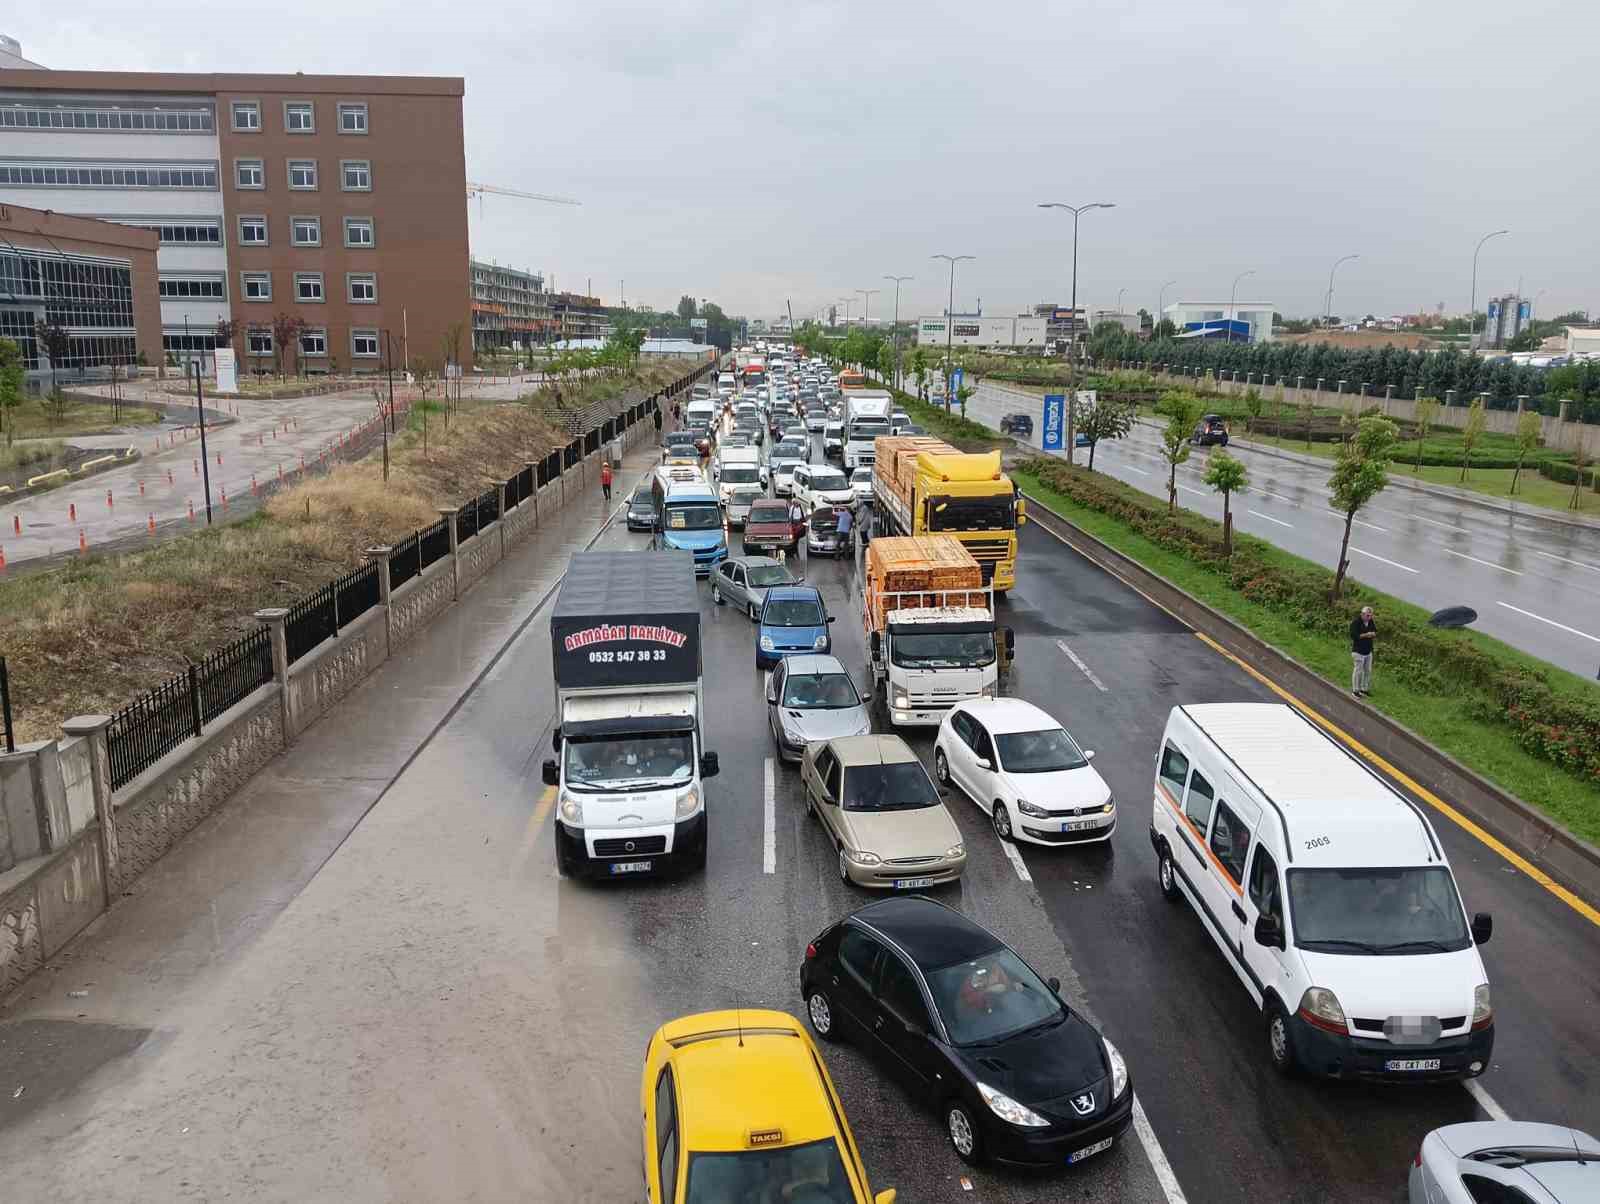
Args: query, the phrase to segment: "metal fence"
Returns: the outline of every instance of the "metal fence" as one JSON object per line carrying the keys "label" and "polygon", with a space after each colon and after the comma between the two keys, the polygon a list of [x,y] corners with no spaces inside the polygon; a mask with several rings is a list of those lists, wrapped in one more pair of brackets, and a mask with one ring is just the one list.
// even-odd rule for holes
{"label": "metal fence", "polygon": [[120,788],[187,739],[200,734],[199,696],[194,684],[195,670],[192,666],[187,672],[177,675],[137,698],[112,716],[106,733],[112,788]]}
{"label": "metal fence", "polygon": [[337,614],[334,583],[330,582],[293,604],[288,610],[286,625],[287,659],[289,664],[295,663],[299,658],[325,640],[337,635]]}
{"label": "metal fence", "polygon": [[419,547],[419,572],[447,556],[450,550],[450,536],[448,520],[441,518],[438,522],[420,532],[418,537]]}
{"label": "metal fence", "polygon": [[392,546],[389,561],[390,585],[392,591],[420,574],[420,531]]}
{"label": "metal fence", "polygon": [[380,586],[376,561],[353,570],[331,583],[335,597],[335,635],[340,626],[346,626],[380,603]]}
{"label": "metal fence", "polygon": [[507,510],[513,509],[532,496],[534,471],[531,465],[507,480],[505,491],[505,505]]}
{"label": "metal fence", "polygon": [[270,628],[259,626],[249,634],[207,656],[195,666],[194,679],[199,698],[199,716],[202,724],[210,721],[274,678]]}
{"label": "metal fence", "polygon": [[458,546],[474,536],[478,530],[478,509],[477,500],[475,499],[461,506],[456,513],[456,534]]}

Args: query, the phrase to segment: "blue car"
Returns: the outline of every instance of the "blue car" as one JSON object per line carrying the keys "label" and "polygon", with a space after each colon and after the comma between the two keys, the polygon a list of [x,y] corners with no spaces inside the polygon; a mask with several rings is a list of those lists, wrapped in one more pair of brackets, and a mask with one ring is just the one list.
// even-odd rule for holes
{"label": "blue car", "polygon": [[831,654],[831,637],[827,625],[834,621],[827,613],[819,591],[814,586],[796,585],[768,588],[758,619],[756,654],[756,669],[761,671],[773,668],[786,656],[818,653]]}

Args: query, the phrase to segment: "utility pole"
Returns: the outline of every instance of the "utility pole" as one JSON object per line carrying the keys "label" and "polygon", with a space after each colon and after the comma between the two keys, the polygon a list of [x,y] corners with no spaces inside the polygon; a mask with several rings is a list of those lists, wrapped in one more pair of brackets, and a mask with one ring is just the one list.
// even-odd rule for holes
{"label": "utility pole", "polygon": [[1069,354],[1069,388],[1067,398],[1067,422],[1066,445],[1068,464],[1075,461],[1075,419],[1077,364],[1078,353],[1076,332],[1078,313],[1076,301],[1078,228],[1081,214],[1094,209],[1107,209],[1115,207],[1114,203],[1097,202],[1075,207],[1064,203],[1046,202],[1037,207],[1070,211],[1073,216],[1073,246]]}
{"label": "utility pole", "polygon": [[870,315],[870,296],[882,290],[876,289],[856,289],[855,292],[862,295],[864,300],[863,319],[863,325],[868,322]]}
{"label": "utility pole", "polygon": [[1483,245],[1492,238],[1509,233],[1506,228],[1485,234],[1479,241],[1475,250],[1473,258],[1471,296],[1469,315],[1469,350],[1474,349],[1476,342],[1475,338],[1476,314],[1476,282],[1478,257]]}
{"label": "utility pole", "polygon": [[[203,404],[203,388],[202,373],[199,366],[195,366],[197,421],[199,429],[201,460],[206,513],[208,527],[212,524],[213,518],[212,505],[209,484],[209,464]],[[187,316],[185,316],[185,340],[186,352],[189,345],[189,328]],[[187,362],[192,363],[192,356]]]}
{"label": "utility pole", "polygon": [[1330,270],[1329,282],[1325,297],[1324,316],[1324,324],[1328,317],[1332,317],[1332,300],[1334,284],[1334,276],[1338,268],[1342,263],[1360,258],[1358,254],[1350,254],[1337,259]]}
{"label": "utility pole", "polygon": [[893,324],[895,365],[894,388],[901,388],[901,360],[898,321],[898,305],[901,283],[915,278],[908,275],[903,276],[885,275],[883,279],[894,281],[895,287],[894,317]]}
{"label": "utility pole", "polygon": [[945,260],[949,265],[949,297],[946,314],[947,346],[944,367],[946,411],[949,412],[952,404],[951,389],[953,317],[953,288],[955,265],[959,261],[976,259],[971,255],[961,255],[933,254],[931,258]]}
{"label": "utility pole", "polygon": [[1162,285],[1158,294],[1158,306],[1152,326],[1152,338],[1155,334],[1155,328],[1164,318],[1164,297],[1166,289],[1177,282],[1175,279],[1166,282]]}
{"label": "utility pole", "polygon": [[1255,273],[1255,269],[1248,269],[1238,274],[1234,280],[1230,297],[1230,304],[1226,330],[1227,340],[1231,343],[1232,339],[1231,324],[1234,319],[1234,309],[1238,284],[1240,280]]}
{"label": "utility pole", "polygon": [[385,327],[386,365],[388,384],[388,410],[387,429],[391,434],[394,430],[394,406],[392,341],[389,329]]}

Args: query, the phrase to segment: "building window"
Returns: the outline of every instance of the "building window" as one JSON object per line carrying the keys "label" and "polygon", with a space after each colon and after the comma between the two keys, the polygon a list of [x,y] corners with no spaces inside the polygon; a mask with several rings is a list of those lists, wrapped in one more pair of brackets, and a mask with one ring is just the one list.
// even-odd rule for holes
{"label": "building window", "polygon": [[264,189],[264,165],[261,159],[239,159],[235,161],[236,175],[236,189]]}
{"label": "building window", "polygon": [[375,228],[373,219],[369,217],[345,217],[344,222],[344,239],[346,247],[371,247],[375,245]]}
{"label": "building window", "polygon": [[371,168],[370,161],[360,160],[342,161],[342,188],[346,191],[371,191]]}
{"label": "building window", "polygon": [[248,329],[246,336],[247,353],[252,356],[271,356],[274,352],[273,331],[269,328],[252,327]]}
{"label": "building window", "polygon": [[302,331],[300,335],[300,355],[305,356],[327,356],[327,337],[325,328],[310,328]]}
{"label": "building window", "polygon": [[339,132],[343,134],[364,134],[368,132],[368,106],[364,103],[342,103],[338,105],[339,123]]}
{"label": "building window", "polygon": [[296,299],[301,302],[321,302],[325,300],[322,273],[295,273]]}
{"label": "building window", "polygon": [[269,243],[267,218],[261,215],[251,215],[238,217],[239,240],[240,246],[265,246]]}
{"label": "building window", "polygon": [[220,230],[220,224],[216,222],[190,222],[144,226],[134,222],[128,224],[158,231],[162,245],[220,245],[222,240]]}
{"label": "building window", "polygon": [[[0,296],[25,308],[29,325],[41,309],[45,322],[69,327],[132,332],[134,326],[130,265],[123,263],[79,259],[63,255],[11,249],[0,251]],[[18,312],[14,309],[3,309],[0,315]]]}
{"label": "building window", "polygon": [[379,346],[379,335],[377,329],[364,329],[358,328],[352,330],[351,339],[351,353],[353,358],[376,358],[380,355]]}
{"label": "building window", "polygon": [[0,109],[0,129],[29,131],[48,130],[64,130],[106,132],[150,132],[207,133],[215,131],[214,111],[208,107],[174,109],[170,106],[144,107],[126,102],[117,106],[97,107],[53,105],[43,106],[17,102]]}
{"label": "building window", "polygon": [[241,275],[243,300],[261,302],[271,301],[272,297],[271,278],[270,273],[261,272],[257,273],[247,272]]}
{"label": "building window", "polygon": [[316,247],[321,245],[321,235],[320,218],[315,216],[300,216],[290,218],[292,241],[293,245],[301,247]]}
{"label": "building window", "polygon": [[285,102],[284,108],[285,120],[285,130],[290,133],[315,133],[314,108],[312,102]]}
{"label": "building window", "polygon": [[317,179],[317,164],[315,160],[288,160],[289,186],[291,190],[316,190],[318,186]]}
{"label": "building window", "polygon": [[0,184],[18,187],[148,189],[215,191],[218,186],[216,163],[131,164],[125,163],[107,164],[91,161],[62,161],[38,163],[26,160],[0,159]]}
{"label": "building window", "polygon": [[195,299],[226,300],[224,281],[221,277],[171,277],[163,276],[158,279],[158,290],[160,298],[171,300],[188,300]]}
{"label": "building window", "polygon": [[231,107],[232,119],[232,129],[237,132],[259,132],[261,128],[261,116],[259,102],[234,102]]}
{"label": "building window", "polygon": [[376,303],[376,276],[372,273],[347,273],[347,296],[350,303]]}

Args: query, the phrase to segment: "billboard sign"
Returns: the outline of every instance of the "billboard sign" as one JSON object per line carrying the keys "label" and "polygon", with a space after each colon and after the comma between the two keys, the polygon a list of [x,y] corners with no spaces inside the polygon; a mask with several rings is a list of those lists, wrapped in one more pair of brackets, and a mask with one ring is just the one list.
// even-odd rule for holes
{"label": "billboard sign", "polygon": [[981,327],[976,323],[956,323],[953,328],[953,336],[959,338],[978,338],[981,334]]}
{"label": "billboard sign", "polygon": [[962,387],[963,377],[963,370],[960,366],[952,369],[950,380],[950,393],[946,400],[947,410],[959,394]]}
{"label": "billboard sign", "polygon": [[1065,394],[1046,394],[1043,399],[1042,448],[1046,451],[1059,451],[1063,448]]}
{"label": "billboard sign", "polygon": [[1517,315],[1519,324],[1525,323],[1530,319],[1531,313],[1531,303],[1527,301],[1521,301],[1518,306],[1518,311]]}
{"label": "billboard sign", "polygon": [[238,392],[236,356],[235,351],[230,347],[219,347],[213,352],[216,372],[216,387],[218,392],[231,393]]}

